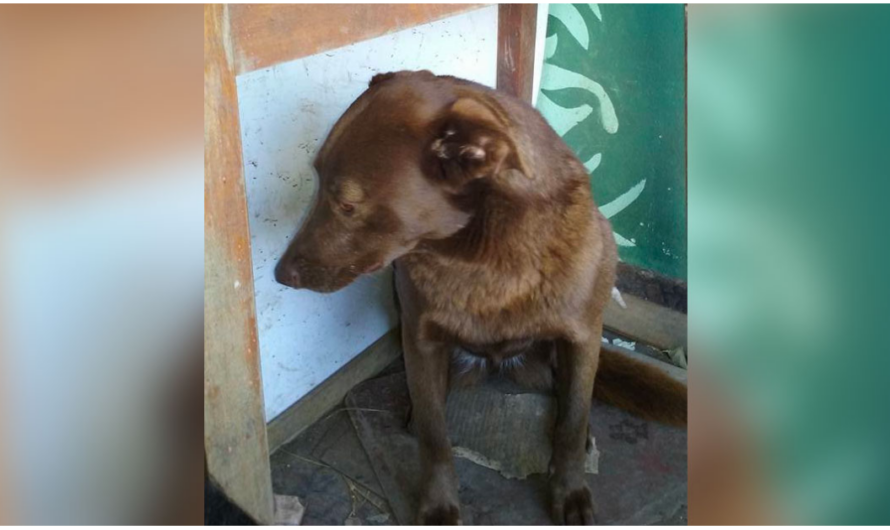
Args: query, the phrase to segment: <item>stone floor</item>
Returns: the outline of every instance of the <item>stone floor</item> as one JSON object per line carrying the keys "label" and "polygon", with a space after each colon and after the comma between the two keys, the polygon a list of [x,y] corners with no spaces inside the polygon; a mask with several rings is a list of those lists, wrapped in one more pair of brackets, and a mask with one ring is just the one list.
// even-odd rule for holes
{"label": "stone floor", "polygon": [[[303,525],[389,525],[405,523],[414,501],[416,468],[415,443],[404,420],[407,397],[402,364],[397,362],[376,378],[361,384],[352,391],[343,404],[272,455],[273,491],[278,494],[299,496],[306,508]],[[686,430],[644,421],[611,407],[595,403],[591,415],[591,428],[599,454],[598,473],[588,476],[596,507],[597,521],[602,524],[686,524]],[[463,458],[456,458],[464,524],[549,524],[546,512],[546,477],[542,474],[533,474],[524,479],[507,478],[497,471]]]}

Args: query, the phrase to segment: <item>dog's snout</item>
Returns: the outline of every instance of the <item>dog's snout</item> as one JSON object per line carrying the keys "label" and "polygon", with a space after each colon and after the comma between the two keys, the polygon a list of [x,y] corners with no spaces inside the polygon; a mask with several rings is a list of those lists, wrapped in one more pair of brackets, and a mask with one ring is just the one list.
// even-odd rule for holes
{"label": "dog's snout", "polygon": [[278,283],[295,288],[300,288],[300,276],[296,266],[294,263],[287,263],[283,261],[278,263],[275,269],[275,279]]}

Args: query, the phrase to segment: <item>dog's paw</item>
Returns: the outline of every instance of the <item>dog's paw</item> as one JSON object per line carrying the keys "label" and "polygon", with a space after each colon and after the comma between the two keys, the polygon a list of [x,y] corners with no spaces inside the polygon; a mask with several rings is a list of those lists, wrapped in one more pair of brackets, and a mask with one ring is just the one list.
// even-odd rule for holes
{"label": "dog's paw", "polygon": [[453,504],[447,503],[445,504],[433,505],[424,507],[419,511],[417,519],[417,524],[422,525],[430,525],[434,526],[447,525],[461,525],[459,506]]}
{"label": "dog's paw", "polygon": [[592,525],[596,524],[591,494],[589,489],[583,480],[570,482],[554,479],[551,483],[551,512],[553,520],[557,524],[576,526],[581,525]]}

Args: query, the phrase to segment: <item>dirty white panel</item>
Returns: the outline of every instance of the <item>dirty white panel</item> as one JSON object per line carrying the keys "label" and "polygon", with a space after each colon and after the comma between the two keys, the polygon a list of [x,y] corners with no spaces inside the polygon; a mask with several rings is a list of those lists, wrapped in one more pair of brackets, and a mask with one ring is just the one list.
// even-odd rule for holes
{"label": "dirty white panel", "polygon": [[437,74],[454,75],[494,86],[496,78],[497,35],[497,6],[492,6],[247,74],[238,78],[243,147],[256,293],[257,317],[267,420],[271,420],[398,323],[393,305],[391,269],[366,277],[336,294],[319,294],[285,288],[274,281],[273,268],[298,227],[314,195],[316,184],[311,162],[316,151],[337,118],[366,87],[373,74],[404,69],[428,69]]}

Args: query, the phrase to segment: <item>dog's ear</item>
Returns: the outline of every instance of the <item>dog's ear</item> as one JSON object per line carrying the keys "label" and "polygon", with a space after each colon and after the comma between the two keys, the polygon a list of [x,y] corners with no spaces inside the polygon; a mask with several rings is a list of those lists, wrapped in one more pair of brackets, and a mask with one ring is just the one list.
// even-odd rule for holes
{"label": "dog's ear", "polygon": [[505,117],[491,104],[473,96],[467,96],[459,99],[451,105],[439,127],[430,148],[434,156],[442,161],[447,178],[453,178],[455,173],[459,173],[465,178],[473,179],[494,176],[511,169],[527,174],[523,165]]}
{"label": "dog's ear", "polygon": [[384,73],[375,74],[371,79],[368,86],[371,87],[386,81],[395,77],[397,73],[395,72],[390,72]]}
{"label": "dog's ear", "polygon": [[428,70],[413,71],[407,70],[392,72],[375,74],[369,82],[369,88],[381,83],[397,77],[415,76],[421,78],[428,79],[435,78],[435,74]]}

